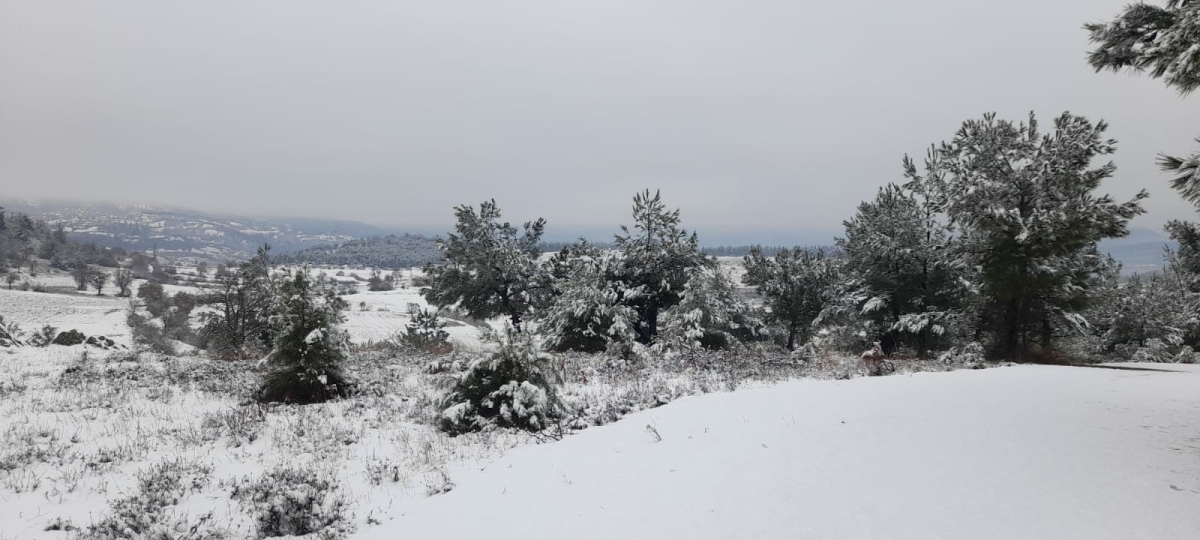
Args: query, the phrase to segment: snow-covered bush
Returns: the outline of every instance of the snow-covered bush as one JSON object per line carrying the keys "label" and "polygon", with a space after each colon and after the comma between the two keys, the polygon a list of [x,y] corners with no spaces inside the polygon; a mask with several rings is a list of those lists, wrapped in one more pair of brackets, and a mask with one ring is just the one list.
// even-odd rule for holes
{"label": "snow-covered bush", "polygon": [[110,502],[110,511],[98,522],[86,528],[81,536],[85,540],[144,539],[176,539],[217,540],[229,537],[228,533],[214,524],[211,512],[192,520],[185,514],[177,514],[171,511],[188,493],[201,491],[211,482],[212,467],[192,462],[176,461],[163,461],[138,474],[138,491]]}
{"label": "snow-covered bush", "polygon": [[21,339],[22,333],[19,326],[16,322],[6,321],[2,315],[0,315],[0,347],[18,347],[24,345]]}
{"label": "snow-covered bush", "polygon": [[948,350],[939,355],[938,360],[940,363],[948,367],[977,367],[982,366],[985,361],[985,349],[979,342],[972,342],[960,347],[955,347]]}
{"label": "snow-covered bush", "polygon": [[350,518],[347,498],[340,491],[335,479],[328,475],[321,475],[309,468],[294,468],[282,467],[265,472],[259,479],[235,485],[231,496],[254,518],[257,538],[312,535],[323,540],[344,538],[354,531],[354,526]]}
{"label": "snow-covered bush", "polygon": [[47,347],[52,343],[57,335],[57,328],[49,325],[44,325],[43,327],[33,333],[28,340],[29,345],[37,347]]}
{"label": "snow-covered bush", "polygon": [[271,321],[274,332],[274,347],[266,361],[272,369],[263,382],[259,397],[263,402],[314,403],[348,395],[351,385],[343,374],[340,366],[344,361],[349,336],[337,326],[344,321],[344,310],[347,304],[332,291],[318,292],[309,276],[308,268],[304,267],[282,279],[279,288],[279,298]]}
{"label": "snow-covered bush", "polygon": [[518,333],[510,327],[500,337],[497,351],[488,356],[473,361],[466,372],[449,380],[447,391],[441,401],[440,429],[452,434],[486,430],[495,427],[541,431],[563,416],[563,410],[556,392],[558,378],[551,368],[549,355],[541,352],[533,336],[527,333]]}

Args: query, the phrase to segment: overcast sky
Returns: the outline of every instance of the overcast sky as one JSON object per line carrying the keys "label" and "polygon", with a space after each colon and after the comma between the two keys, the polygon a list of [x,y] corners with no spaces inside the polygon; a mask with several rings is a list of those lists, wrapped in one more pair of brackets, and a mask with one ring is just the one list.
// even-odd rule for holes
{"label": "overcast sky", "polygon": [[546,217],[552,230],[591,230],[628,221],[630,198],[639,188],[661,188],[669,205],[682,207],[686,226],[752,241],[769,231],[835,231],[882,184],[901,180],[902,155],[923,156],[928,144],[950,138],[963,120],[991,111],[1016,120],[1035,110],[1046,125],[1064,110],[1108,121],[1119,144],[1117,176],[1104,189],[1124,198],[1145,187],[1151,193],[1142,227],[1195,215],[1167,186],[1153,164],[1156,152],[1190,154],[1199,131],[1200,95],[1184,98],[1149,77],[1093,73],[1084,60],[1088,45],[1082,23],[1109,19],[1131,0],[822,0],[388,1],[210,0],[192,2],[0,0],[0,196],[171,204],[213,212],[346,218],[386,225],[425,226],[451,223],[451,206],[495,197],[510,220]]}

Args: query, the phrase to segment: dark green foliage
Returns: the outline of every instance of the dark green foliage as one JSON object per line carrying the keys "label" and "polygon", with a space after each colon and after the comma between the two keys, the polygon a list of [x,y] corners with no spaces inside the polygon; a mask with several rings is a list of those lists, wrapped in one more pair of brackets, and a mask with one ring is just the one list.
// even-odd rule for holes
{"label": "dark green foliage", "polygon": [[4,215],[4,227],[0,229],[0,268],[29,266],[31,275],[39,257],[48,260],[51,266],[58,269],[69,270],[75,261],[104,266],[116,266],[117,251],[101,248],[91,244],[79,244],[68,239],[61,225],[53,226],[41,220],[35,220],[25,214],[18,213]]}
{"label": "dark green foliage", "polygon": [[1112,21],[1085,25],[1090,41],[1097,47],[1088,54],[1088,61],[1098,72],[1106,69],[1116,72],[1127,70],[1148,74],[1185,94],[1200,87],[1200,51],[1194,45],[1200,41],[1200,3],[1193,0],[1167,0],[1164,8],[1144,3],[1129,4],[1123,13]]}
{"label": "dark green foliage", "polygon": [[697,236],[679,227],[680,215],[679,209],[668,211],[662,201],[660,192],[656,192],[652,197],[647,190],[634,196],[632,212],[634,223],[633,231],[622,225],[622,234],[615,236],[615,244],[622,254],[620,274],[618,278],[630,290],[637,294],[626,294],[620,302],[633,308],[638,313],[638,323],[635,329],[639,342],[650,344],[658,333],[659,315],[677,304],[688,281],[701,269],[710,267],[715,263],[700,251]]}
{"label": "dark green foliage", "polygon": [[[1183,198],[1195,205],[1200,205],[1200,153],[1194,153],[1186,158],[1173,157],[1161,153],[1157,161],[1162,171],[1175,175],[1170,181],[1170,186],[1181,194]],[[1200,138],[1195,140],[1200,144]]]}
{"label": "dark green foliage", "polygon": [[926,175],[918,175],[914,163],[905,157],[909,188],[927,195],[958,231],[959,251],[970,265],[980,269],[979,286],[982,297],[980,329],[992,335],[992,353],[1002,359],[1023,359],[1038,350],[1049,351],[1057,337],[1084,329],[1086,322],[1080,314],[1086,308],[1105,261],[1095,246],[1100,239],[1125,236],[1129,219],[1144,212],[1140,204],[1144,191],[1128,202],[1118,203],[1112,197],[1092,194],[1116,169],[1111,162],[1090,169],[1093,159],[1115,152],[1115,140],[1102,138],[1108,126],[1065,113],[1055,120],[1054,131],[1043,136],[1032,113],[1028,124],[998,120],[991,114],[965,123],[951,142],[932,148],[926,162]]}
{"label": "dark green foliage", "polygon": [[758,340],[766,336],[766,327],[757,314],[739,295],[733,279],[720,268],[715,268],[695,274],[687,284],[679,304],[664,314],[663,330],[659,337],[660,343],[676,351],[698,352],[699,349],[716,350],[732,348],[740,343]]}
{"label": "dark green foliage", "polygon": [[845,237],[837,241],[846,262],[847,284],[845,310],[874,323],[875,330],[872,340],[886,332],[891,339],[914,346],[923,356],[934,340],[946,332],[947,320],[956,317],[967,293],[961,283],[967,272],[960,254],[955,253],[949,228],[937,219],[936,209],[927,199],[890,183],[880,190],[874,200],[860,203],[856,216],[845,222]]}
{"label": "dark green foliage", "polygon": [[621,303],[628,291],[618,277],[622,271],[621,258],[583,240],[557,252],[548,263],[549,271],[554,278],[553,299],[541,317],[539,331],[546,336],[546,345],[549,350],[556,351],[602,352],[608,348],[611,341],[621,341],[634,338],[633,328],[637,325],[638,315],[633,309]]}
{"label": "dark green foliage", "polygon": [[205,325],[201,333],[207,340],[210,353],[218,358],[234,360],[255,357],[271,347],[272,340],[268,318],[274,301],[274,292],[270,274],[269,245],[260,248],[255,258],[243,264],[235,271],[230,271],[223,266],[219,267],[214,277],[218,290],[209,297],[220,313],[206,315]]}
{"label": "dark green foliage", "polygon": [[555,390],[558,379],[550,367],[550,358],[539,351],[534,338],[528,334],[519,334],[509,330],[502,338],[497,351],[489,356],[475,360],[464,374],[452,380],[447,392],[442,399],[442,412],[439,427],[452,435],[498,427],[542,431],[563,416],[563,410]]}
{"label": "dark green foliage", "polygon": [[538,244],[544,231],[545,221],[541,219],[525,223],[522,235],[516,227],[507,222],[501,222],[501,212],[494,200],[481,203],[478,213],[471,205],[455,207],[457,233],[440,242],[444,257],[444,263],[426,266],[430,285],[421,292],[431,304],[440,307],[457,305],[472,317],[486,319],[501,316],[507,317],[514,328],[520,331],[524,320],[535,305],[539,305],[549,290],[549,279],[538,261],[541,251]]}
{"label": "dark green foliage", "polygon": [[766,319],[768,323],[782,326],[787,337],[786,346],[791,350],[808,340],[814,323],[830,303],[829,294],[835,284],[840,280],[839,263],[822,252],[800,248],[780,251],[771,259],[754,247],[744,261],[746,272],[742,282],[756,288],[763,297],[767,308]]}
{"label": "dark green foliage", "polygon": [[275,259],[278,264],[293,264],[306,263],[324,266],[337,266],[348,265],[356,267],[397,268],[419,267],[440,261],[442,257],[436,239],[418,235],[399,235],[377,236],[369,238],[349,241],[335,245],[320,245],[289,253],[278,254]]}
{"label": "dark green foliage", "polygon": [[445,324],[439,319],[437,311],[422,310],[414,314],[411,321],[406,327],[406,333],[403,339],[405,344],[417,350],[430,353],[447,353],[452,349],[448,339],[450,334],[444,330]]}
{"label": "dark green foliage", "polygon": [[58,334],[51,343],[54,345],[69,346],[82,344],[86,340],[87,336],[77,330],[72,329]]}
{"label": "dark green foliage", "polygon": [[264,381],[259,394],[260,401],[304,404],[320,402],[348,395],[351,388],[341,369],[348,340],[344,332],[337,327],[343,322],[346,302],[331,291],[319,293],[306,266],[281,279],[271,321],[274,335],[273,349],[266,359],[271,370]]}
{"label": "dark green foliage", "polygon": [[368,290],[374,292],[389,291],[394,290],[394,274],[388,274],[387,276],[383,276],[380,270],[374,270],[371,276],[368,280]]}

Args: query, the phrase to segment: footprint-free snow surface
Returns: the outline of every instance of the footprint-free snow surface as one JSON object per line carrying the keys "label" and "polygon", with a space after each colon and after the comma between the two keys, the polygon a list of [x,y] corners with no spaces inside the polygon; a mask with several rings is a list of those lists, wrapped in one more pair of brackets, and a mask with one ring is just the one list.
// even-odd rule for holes
{"label": "footprint-free snow surface", "polygon": [[798,381],[770,387],[686,399],[551,443],[517,450],[478,471],[456,475],[457,487],[452,492],[425,500],[400,517],[360,531],[359,538],[593,538],[712,539],[751,538],[923,539],[938,538],[1171,539],[1200,538],[1200,368],[1170,365],[1173,372],[1027,366],[834,382]]}

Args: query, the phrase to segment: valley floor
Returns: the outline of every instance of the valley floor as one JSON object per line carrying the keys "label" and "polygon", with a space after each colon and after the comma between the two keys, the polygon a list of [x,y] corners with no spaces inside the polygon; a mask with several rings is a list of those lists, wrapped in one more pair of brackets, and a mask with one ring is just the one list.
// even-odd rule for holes
{"label": "valley floor", "polygon": [[455,490],[414,504],[401,517],[358,532],[357,538],[692,538],[872,538],[1077,539],[1194,538],[1200,528],[1200,366],[1152,365],[1171,372],[1032,366],[836,381],[794,381],[770,387],[687,398],[551,444],[518,448],[481,470],[459,474]]}

